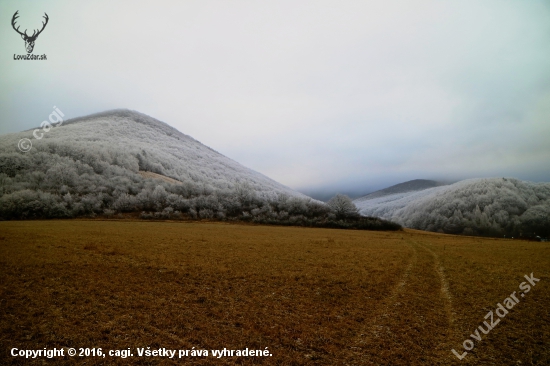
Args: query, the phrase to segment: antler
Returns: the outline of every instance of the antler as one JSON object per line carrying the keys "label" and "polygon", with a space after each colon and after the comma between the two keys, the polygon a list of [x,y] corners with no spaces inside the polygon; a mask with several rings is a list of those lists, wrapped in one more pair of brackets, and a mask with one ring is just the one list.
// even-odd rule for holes
{"label": "antler", "polygon": [[27,30],[23,33],[19,31],[19,25],[16,29],[16,23],[15,25],[16,20],[19,16],[18,15],[18,11],[16,11],[12,18],[12,26],[16,32],[17,32],[21,35],[24,36],[29,39],[35,39],[44,29],[48,22],[49,18],[46,12],[44,17],[43,15],[43,18],[45,18],[45,22],[42,22],[43,26],[41,30],[34,30],[33,34],[30,36],[27,35]]}
{"label": "antler", "polygon": [[[49,18],[46,12],[44,17],[43,15],[43,18],[45,18],[45,22],[41,22],[43,23],[43,26],[41,30],[36,33],[36,29],[34,32],[32,37],[37,37],[44,29],[48,22]],[[34,34],[35,32],[36,34],[36,35]]]}
{"label": "antler", "polygon": [[15,24],[15,22],[18,17],[18,11],[16,11],[12,18],[12,26],[16,32],[18,32],[20,35],[28,37],[25,29],[25,33],[21,33],[19,30],[19,25],[16,29]]}

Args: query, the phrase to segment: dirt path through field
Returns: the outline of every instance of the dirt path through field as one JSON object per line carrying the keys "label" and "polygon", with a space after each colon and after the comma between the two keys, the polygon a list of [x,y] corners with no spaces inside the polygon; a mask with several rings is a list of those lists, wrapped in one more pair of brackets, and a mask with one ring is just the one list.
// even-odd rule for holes
{"label": "dirt path through field", "polygon": [[449,289],[449,285],[445,274],[445,270],[439,257],[434,251],[429,248],[429,244],[425,243],[417,242],[415,243],[426,250],[432,255],[434,262],[434,268],[439,277],[441,296],[447,320],[447,329],[446,336],[441,338],[440,342],[434,351],[444,363],[450,363],[451,361],[457,361],[452,358],[451,351],[454,345],[452,342],[455,332],[455,320],[456,316],[453,307],[452,296]]}
{"label": "dirt path through field", "polygon": [[452,303],[443,269],[438,257],[427,244],[416,241],[406,242],[414,251],[407,269],[402,278],[391,294],[383,300],[368,324],[341,358],[344,365],[445,365],[452,363],[449,340],[452,330],[453,318]]}

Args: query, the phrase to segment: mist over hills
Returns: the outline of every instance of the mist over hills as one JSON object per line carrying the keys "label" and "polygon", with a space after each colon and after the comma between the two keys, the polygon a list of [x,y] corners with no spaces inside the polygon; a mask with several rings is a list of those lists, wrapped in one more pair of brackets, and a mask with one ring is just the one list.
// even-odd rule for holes
{"label": "mist over hills", "polygon": [[[103,215],[110,216],[123,213],[141,213],[141,218],[177,218],[232,219],[277,224],[384,229],[395,229],[399,226],[376,219],[361,218],[357,215],[340,215],[327,204],[314,200],[228,158],[164,123],[138,112],[126,110],[114,110],[69,120],[57,127],[51,126],[41,131],[42,139],[33,138],[32,130],[0,136],[0,219],[56,218]],[[29,152],[18,151],[18,142],[23,138],[31,139],[33,145]]]}
{"label": "mist over hills", "polygon": [[376,191],[358,198],[354,201],[358,202],[385,196],[398,193],[402,193],[418,191],[439,186],[446,185],[446,183],[434,181],[434,180],[417,179],[397,184],[381,190]]}
{"label": "mist over hills", "polygon": [[410,228],[456,234],[475,235],[529,237],[550,235],[550,183],[536,183],[507,178],[480,178],[464,180],[453,184],[413,191],[399,190],[381,190],[387,194],[374,194],[359,198],[354,201],[362,214],[391,220]]}
{"label": "mist over hills", "polygon": [[372,190],[361,188],[360,184],[356,183],[351,187],[345,184],[322,188],[302,188],[298,190],[304,194],[315,199],[325,202],[329,201],[336,194],[345,194],[353,199],[370,198],[374,198],[374,195],[382,195],[391,193],[394,189],[398,189],[402,188],[406,191],[423,189],[445,184],[439,182],[421,179],[417,179],[395,185],[387,188],[376,190],[370,189]]}

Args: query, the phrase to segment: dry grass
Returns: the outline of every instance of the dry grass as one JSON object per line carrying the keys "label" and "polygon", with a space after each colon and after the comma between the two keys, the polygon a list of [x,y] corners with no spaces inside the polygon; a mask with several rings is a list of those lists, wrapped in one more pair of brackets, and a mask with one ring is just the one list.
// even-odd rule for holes
{"label": "dry grass", "polygon": [[182,182],[178,180],[168,177],[167,176],[151,172],[145,171],[140,171],[138,172],[142,177],[147,178],[151,178],[160,180],[173,184],[182,184]]}
{"label": "dry grass", "polygon": [[[0,315],[0,364],[42,364],[43,359],[31,361],[9,356],[10,348],[37,349],[48,347],[101,347],[105,350],[144,347],[176,349],[217,349],[268,348],[274,356],[263,358],[187,358],[184,362],[196,364],[357,365],[420,365],[477,364],[482,365],[549,364],[550,244],[544,243],[448,236],[411,231],[399,232],[380,232],[204,223],[93,221],[62,221],[0,222]],[[524,274],[533,272],[541,280],[495,329],[483,339],[460,363],[449,350],[462,350],[461,344],[481,324],[486,313],[519,287]],[[138,357],[130,359],[76,357],[47,362],[53,364],[180,364],[184,361]]]}

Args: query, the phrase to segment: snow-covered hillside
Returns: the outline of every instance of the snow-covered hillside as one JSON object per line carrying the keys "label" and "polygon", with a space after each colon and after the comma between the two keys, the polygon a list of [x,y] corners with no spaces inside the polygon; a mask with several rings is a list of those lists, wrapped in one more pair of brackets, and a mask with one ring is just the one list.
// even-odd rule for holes
{"label": "snow-covered hillside", "polygon": [[406,227],[424,230],[467,234],[533,236],[539,235],[548,236],[550,231],[550,183],[536,183],[504,178],[485,178],[464,180],[450,185],[431,188],[419,191],[396,193],[370,199],[358,199],[354,201],[362,215],[379,217],[399,223]]}
{"label": "snow-covered hillside", "polygon": [[[67,121],[61,125],[0,136],[0,219],[48,218],[105,215],[128,212],[142,212],[143,217],[177,218],[184,214],[194,218],[251,218],[301,222],[301,217],[312,217],[312,212],[316,212],[319,221],[330,212],[325,205],[274,181],[224,156],[164,123],[137,112],[125,110],[116,110]],[[20,151],[18,142],[26,138],[32,142],[32,148],[26,152]]]}
{"label": "snow-covered hillside", "polygon": [[[121,167],[131,172],[148,171],[181,181],[204,185],[209,189],[232,189],[237,184],[245,184],[261,195],[272,196],[278,193],[285,193],[291,196],[306,198],[306,196],[283,185],[226,157],[166,124],[146,115],[134,111],[124,110],[115,110],[66,121],[59,127],[52,127],[40,140],[33,138],[32,130],[8,135],[0,136],[0,153],[17,155],[23,159],[44,153],[57,155],[63,157],[75,157],[93,167],[95,171],[102,171],[106,164]],[[31,151],[25,154],[17,150],[18,141],[23,138],[29,138],[33,145]],[[18,169],[10,167],[0,165],[0,169]]]}

